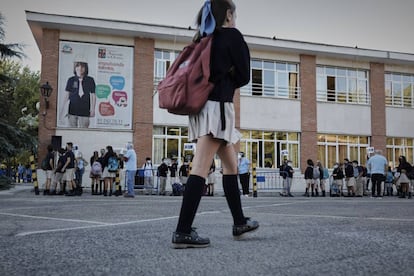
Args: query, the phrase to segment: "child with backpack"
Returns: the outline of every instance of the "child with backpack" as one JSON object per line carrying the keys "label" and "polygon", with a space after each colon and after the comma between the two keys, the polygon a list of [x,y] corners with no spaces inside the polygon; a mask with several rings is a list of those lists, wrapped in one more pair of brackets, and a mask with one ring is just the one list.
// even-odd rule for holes
{"label": "child with backpack", "polygon": [[321,190],[322,196],[323,197],[327,196],[326,195],[326,189],[325,191],[326,184],[327,180],[328,182],[329,176],[329,172],[327,168],[323,166],[321,162],[318,159],[317,163],[318,169],[319,167],[320,174],[319,181],[320,181],[319,185]]}
{"label": "child with backpack", "polygon": [[90,175],[91,181],[91,191],[92,195],[97,195],[98,193],[98,188],[100,180],[102,173],[102,165],[99,161],[99,158],[98,151],[94,151],[93,155],[90,159],[91,169]]}
{"label": "child with backpack", "polygon": [[393,196],[393,189],[392,185],[394,184],[394,175],[392,171],[390,165],[386,173],[385,181],[385,185],[384,194],[386,190],[386,195],[389,196]]}
{"label": "child with backpack", "polygon": [[[332,173],[333,181],[331,189],[331,196],[340,196],[342,195],[342,191],[344,174],[342,169],[339,163],[336,162],[333,167],[334,169]],[[335,193],[333,193],[333,190],[335,190]]]}
{"label": "child with backpack", "polygon": [[197,31],[196,38],[213,35],[213,44],[211,49],[210,78],[214,83],[214,87],[200,112],[189,116],[188,141],[197,140],[197,150],[192,161],[192,169],[188,178],[182,201],[178,222],[172,237],[172,244],[174,248],[198,248],[207,247],[211,244],[209,238],[200,237],[193,226],[210,166],[215,154],[218,154],[222,162],[223,173],[222,180],[223,189],[233,221],[232,232],[234,240],[242,239],[246,234],[259,229],[259,223],[245,216],[242,208],[238,180],[237,155],[232,144],[237,144],[241,136],[236,127],[236,116],[234,112],[233,95],[239,88],[249,83],[250,79],[250,53],[247,45],[240,31],[235,28],[236,8],[233,2],[228,0],[205,1],[197,17],[197,25],[201,28]]}
{"label": "child with backpack", "polygon": [[310,187],[312,190],[312,196],[314,196],[314,191],[313,193],[314,185],[314,172],[313,168],[314,164],[312,160],[308,158],[307,163],[307,167],[305,170],[304,176],[306,184],[306,188],[304,196],[308,197],[310,196],[309,191]]}
{"label": "child with backpack", "polygon": [[119,164],[117,155],[113,150],[112,146],[108,146],[106,147],[107,151],[105,155],[104,154],[103,163],[103,168],[104,186],[104,190],[103,195],[106,196],[108,195],[108,189],[109,191],[109,196],[112,196],[112,192],[114,180],[116,176],[116,173],[119,167]]}

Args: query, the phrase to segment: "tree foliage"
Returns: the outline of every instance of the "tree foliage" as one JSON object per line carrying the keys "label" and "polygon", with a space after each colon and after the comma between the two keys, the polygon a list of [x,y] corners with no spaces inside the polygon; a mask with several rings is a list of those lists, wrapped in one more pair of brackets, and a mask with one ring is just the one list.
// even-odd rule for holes
{"label": "tree foliage", "polygon": [[24,56],[21,50],[23,46],[16,43],[8,44],[4,43],[5,34],[3,26],[4,24],[4,17],[0,14],[0,103],[2,107],[0,109],[0,161],[9,163],[12,157],[21,156],[25,155],[24,152],[32,152],[36,150],[37,140],[37,121],[38,111],[35,104],[39,101],[39,92],[40,73],[31,71],[28,67],[24,67],[13,58],[20,58]]}
{"label": "tree foliage", "polygon": [[0,160],[6,160],[9,158],[18,154],[22,151],[35,151],[37,143],[36,138],[25,132],[7,123],[0,119]]}
{"label": "tree foliage", "polygon": [[23,116],[30,114],[37,114],[36,104],[39,100],[39,88],[40,76],[39,72],[33,72],[27,67],[22,68],[20,63],[13,61],[3,61],[0,65],[0,74],[7,75],[8,80],[0,83],[0,101],[3,105],[9,107],[0,110],[0,118],[6,121],[10,124],[16,126],[19,119]]}

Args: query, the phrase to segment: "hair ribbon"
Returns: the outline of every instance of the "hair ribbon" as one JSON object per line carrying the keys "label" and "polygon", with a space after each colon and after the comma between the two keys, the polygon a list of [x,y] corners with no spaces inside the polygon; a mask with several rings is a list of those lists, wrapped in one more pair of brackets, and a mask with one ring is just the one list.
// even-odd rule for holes
{"label": "hair ribbon", "polygon": [[211,7],[211,0],[207,0],[204,4],[202,11],[202,15],[200,27],[200,34],[201,36],[208,35],[212,34],[214,32],[216,25],[215,19],[212,12]]}

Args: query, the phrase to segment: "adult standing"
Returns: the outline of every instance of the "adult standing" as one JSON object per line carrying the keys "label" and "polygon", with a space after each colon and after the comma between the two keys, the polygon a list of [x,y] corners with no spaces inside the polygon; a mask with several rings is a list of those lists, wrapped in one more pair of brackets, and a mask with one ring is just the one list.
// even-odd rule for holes
{"label": "adult standing", "polygon": [[233,97],[236,90],[250,81],[250,55],[248,47],[240,31],[235,28],[236,10],[235,4],[230,0],[217,0],[211,1],[207,0],[199,12],[197,18],[197,23],[200,28],[195,36],[195,40],[201,36],[208,35],[214,35],[212,44],[210,69],[211,73],[210,79],[214,80],[219,78],[210,94],[207,102],[199,113],[189,117],[189,141],[197,141],[197,150],[192,162],[192,169],[185,189],[177,226],[172,238],[173,248],[206,247],[210,245],[210,239],[200,237],[192,226],[202,195],[206,179],[213,157],[217,153],[222,162],[223,174],[223,188],[226,199],[233,218],[233,237],[238,240],[246,233],[256,230],[259,226],[258,222],[245,217],[242,210],[237,171],[237,156],[233,144],[237,143],[241,136],[235,127],[235,114],[233,102]]}
{"label": "adult standing", "polygon": [[279,174],[282,178],[283,180],[282,184],[283,188],[282,187],[282,192],[279,193],[280,196],[288,196],[287,187],[287,174],[286,170],[287,164],[287,160],[284,160],[283,164],[279,167]]}
{"label": "adult standing", "polygon": [[371,174],[372,190],[372,197],[377,197],[382,198],[381,188],[381,184],[385,179],[385,175],[388,167],[387,163],[387,159],[382,155],[382,151],[380,150],[375,150],[375,152],[374,156],[370,157],[367,163],[367,169],[368,167]]}
{"label": "adult standing", "polygon": [[242,188],[243,196],[248,197],[249,195],[249,190],[250,170],[250,162],[248,158],[246,157],[244,152],[240,152],[238,156],[239,158],[238,165],[238,169],[239,177]]}
{"label": "adult standing", "polygon": [[292,161],[288,160],[286,165],[284,169],[285,170],[286,180],[285,178],[286,184],[286,196],[291,197],[293,197],[292,193],[291,195],[291,191],[293,176],[294,172],[293,165]]}
{"label": "adult standing", "polygon": [[123,157],[124,162],[125,160],[126,175],[127,187],[127,191],[124,195],[124,197],[131,198],[135,196],[134,188],[135,182],[135,178],[137,166],[137,158],[136,153],[133,147],[132,143],[128,143],[126,147],[128,149]]}

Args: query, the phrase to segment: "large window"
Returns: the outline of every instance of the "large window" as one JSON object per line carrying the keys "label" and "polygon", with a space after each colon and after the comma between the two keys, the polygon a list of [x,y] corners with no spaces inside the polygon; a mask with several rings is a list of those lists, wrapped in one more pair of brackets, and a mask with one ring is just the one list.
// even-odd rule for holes
{"label": "large window", "polygon": [[361,136],[332,135],[322,134],[318,134],[318,158],[322,163],[325,167],[332,168],[334,163],[337,162],[342,163],[345,158],[347,158],[352,161],[357,160],[361,164],[366,164],[367,150],[370,144],[369,137]]}
{"label": "large window", "polygon": [[413,102],[414,94],[413,88],[414,86],[414,75],[410,75],[395,73],[385,73],[385,95],[386,105],[391,106],[402,107],[406,107],[410,108],[414,107],[414,100]]}
{"label": "large window", "polygon": [[252,59],[251,62],[251,79],[250,83],[241,89],[241,93],[245,95],[262,96],[274,97],[281,98],[298,99],[300,98],[299,77],[299,64],[284,62]]}
{"label": "large window", "polygon": [[270,131],[264,131],[244,130],[242,133],[242,138],[240,142],[240,150],[246,153],[246,157],[253,163],[262,168],[275,168],[280,166],[285,159],[291,160],[296,169],[299,165],[299,154],[300,150],[299,143],[299,133],[278,132]]}
{"label": "large window", "polygon": [[187,154],[191,154],[191,152],[187,152],[184,148],[184,144],[188,142],[188,131],[187,127],[156,126],[154,126],[153,131],[153,160],[154,164],[160,164],[163,158],[177,158],[180,163]]}
{"label": "large window", "polygon": [[387,160],[389,161],[389,165],[393,168],[398,166],[399,164],[398,160],[399,156],[405,156],[407,160],[410,164],[414,164],[414,157],[413,153],[414,145],[414,139],[412,138],[387,138]]}
{"label": "large window", "polygon": [[368,84],[368,71],[366,70],[334,67],[322,66],[317,66],[317,101],[359,104],[370,104],[370,98]]}

